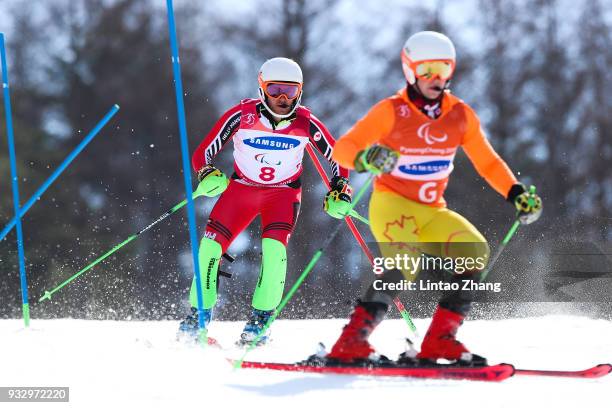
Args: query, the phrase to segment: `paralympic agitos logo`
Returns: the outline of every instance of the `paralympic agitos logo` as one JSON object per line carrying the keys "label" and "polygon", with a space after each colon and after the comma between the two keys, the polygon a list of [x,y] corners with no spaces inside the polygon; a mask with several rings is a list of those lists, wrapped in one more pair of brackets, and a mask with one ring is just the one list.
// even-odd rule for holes
{"label": "paralympic agitos logo", "polygon": [[254,156],[255,160],[263,164],[279,166],[283,163],[280,161],[275,161],[271,162],[266,159],[266,157],[267,153],[259,153],[261,154],[257,154]]}
{"label": "paralympic agitos logo", "polygon": [[444,142],[448,139],[448,135],[446,133],[441,136],[433,136],[430,132],[431,121],[422,125],[418,128],[417,133],[418,137],[424,140],[429,145],[436,143],[440,143]]}
{"label": "paralympic agitos logo", "polygon": [[245,139],[244,142],[247,145],[258,149],[269,150],[287,150],[292,149],[299,146],[300,142],[297,140],[285,137],[271,136],[263,136],[260,137]]}

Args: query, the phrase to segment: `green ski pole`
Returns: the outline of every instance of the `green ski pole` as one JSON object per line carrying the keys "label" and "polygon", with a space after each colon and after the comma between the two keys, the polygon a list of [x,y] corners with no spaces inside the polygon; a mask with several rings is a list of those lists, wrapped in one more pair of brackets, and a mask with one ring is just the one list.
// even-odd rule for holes
{"label": "green ski pole", "polygon": [[[168,217],[173,214],[186,205],[187,201],[186,199],[177,204],[154,221],[138,232],[132,235],[122,242],[114,247],[87,266],[76,273],[56,287],[45,292],[43,296],[39,299],[39,303],[45,300],[50,300],[52,295],[70,283],[78,277],[86,272],[123,247],[137,238],[142,234]],[[193,198],[197,198],[205,194],[200,184],[197,189],[193,193]],[[231,262],[234,259],[230,256],[224,253],[224,257]]]}
{"label": "green ski pole", "polygon": [[360,215],[357,211],[353,210],[351,210],[348,215],[358,220],[367,225],[370,225],[369,220],[366,218]]}
{"label": "green ski pole", "polygon": [[[261,338],[281,312],[310,272],[315,266],[321,257],[324,251],[333,240],[342,227],[342,223],[339,222],[332,232],[313,256],[302,273],[281,302],[264,327],[256,337],[251,342],[243,354],[241,358],[234,363],[234,368],[241,368],[246,355],[253,349],[254,349]],[[359,191],[350,205],[349,212],[353,209],[363,196],[372,182],[375,176],[374,174],[371,174]]]}
{"label": "green ski pole", "polygon": [[[481,282],[485,280],[488,275],[497,261],[503,251],[511,239],[515,234],[520,224],[519,213],[517,213],[516,218],[511,227],[505,236],[500,245],[494,254],[489,263],[486,269],[482,274],[480,278]],[[536,193],[536,187],[532,184],[529,189],[530,196]],[[529,200],[533,200],[531,197]]]}

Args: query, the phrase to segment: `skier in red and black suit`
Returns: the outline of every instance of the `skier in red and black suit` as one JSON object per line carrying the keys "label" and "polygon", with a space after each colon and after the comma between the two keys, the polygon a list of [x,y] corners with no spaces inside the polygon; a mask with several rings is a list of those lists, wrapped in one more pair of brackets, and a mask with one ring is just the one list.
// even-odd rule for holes
{"label": "skier in red and black suit", "polygon": [[[206,324],[210,323],[212,309],[217,299],[217,276],[219,260],[235,238],[260,214],[262,225],[262,262],[260,275],[252,299],[252,314],[241,335],[241,343],[250,342],[259,334],[281,300],[284,288],[287,260],[286,248],[298,216],[301,198],[301,176],[304,150],[309,142],[330,162],[332,173],[331,188],[324,200],[324,210],[334,218],[344,218],[351,201],[351,192],[348,182],[348,171],[331,159],[334,141],[328,130],[307,108],[300,105],[303,80],[301,69],[297,63],[287,58],[273,58],[263,64],[259,73],[259,99],[245,99],[224,114],[194,152],[192,163],[203,189],[211,197],[221,194],[210,215],[199,251],[199,260],[202,276],[202,289]],[[230,180],[212,165],[212,160],[231,138],[234,142],[234,173]],[[196,284],[193,280],[190,294],[191,312],[181,324],[180,330],[189,334],[197,333]],[[259,342],[266,342],[270,333],[265,333]]]}

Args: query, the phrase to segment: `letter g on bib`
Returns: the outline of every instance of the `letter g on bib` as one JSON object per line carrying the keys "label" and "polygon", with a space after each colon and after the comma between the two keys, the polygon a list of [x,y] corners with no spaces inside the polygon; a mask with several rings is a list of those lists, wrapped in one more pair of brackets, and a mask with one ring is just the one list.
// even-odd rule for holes
{"label": "letter g on bib", "polygon": [[432,203],[436,201],[437,197],[437,182],[427,182],[422,184],[420,188],[418,193],[420,201],[426,203]]}

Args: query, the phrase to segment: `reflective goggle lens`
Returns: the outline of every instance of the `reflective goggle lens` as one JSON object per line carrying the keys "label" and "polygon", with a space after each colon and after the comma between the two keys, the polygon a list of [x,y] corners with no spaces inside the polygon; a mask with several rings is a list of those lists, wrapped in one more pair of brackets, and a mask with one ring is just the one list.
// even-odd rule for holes
{"label": "reflective goggle lens", "polygon": [[282,96],[280,95],[284,95],[289,99],[294,99],[298,96],[300,88],[298,84],[276,83],[269,83],[266,88],[266,93],[271,97],[276,98]]}
{"label": "reflective goggle lens", "polygon": [[453,70],[453,66],[449,62],[439,61],[428,61],[418,64],[416,67],[416,76],[420,78],[431,79],[435,77],[439,77],[440,79],[445,80],[449,78],[452,74]]}

